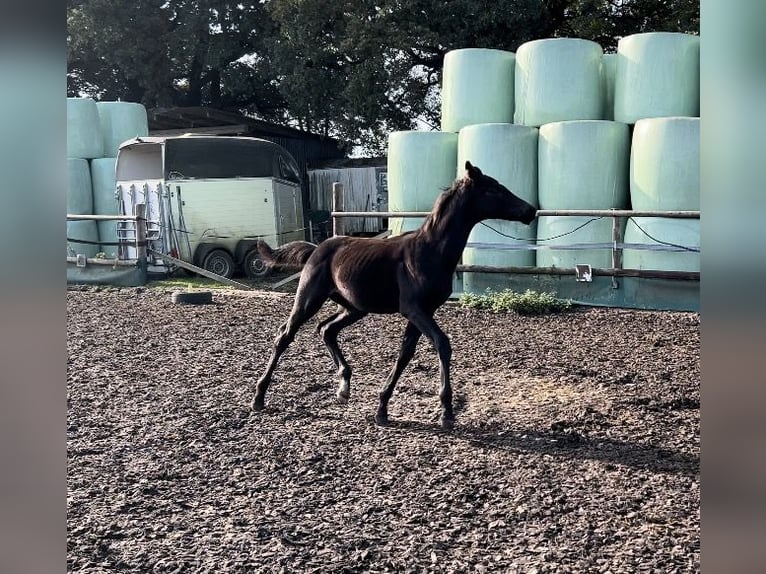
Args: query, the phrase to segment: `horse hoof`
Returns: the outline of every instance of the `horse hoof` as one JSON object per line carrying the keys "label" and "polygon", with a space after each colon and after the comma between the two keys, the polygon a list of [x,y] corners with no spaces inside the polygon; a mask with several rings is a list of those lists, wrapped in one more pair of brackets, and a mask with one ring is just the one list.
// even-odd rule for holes
{"label": "horse hoof", "polygon": [[380,412],[376,413],[374,418],[375,422],[378,426],[387,426],[389,421],[388,422],[388,418],[387,414],[379,413]]}
{"label": "horse hoof", "polygon": [[343,405],[347,404],[349,399],[349,395],[338,392],[337,394],[336,392],[336,399],[338,403]]}
{"label": "horse hoof", "polygon": [[262,411],[265,407],[265,403],[263,398],[261,398],[257,397],[253,399],[251,406],[252,411],[257,411],[255,412]]}
{"label": "horse hoof", "polygon": [[454,418],[450,417],[442,417],[441,420],[441,425],[442,429],[446,431],[450,431],[453,430],[455,421]]}

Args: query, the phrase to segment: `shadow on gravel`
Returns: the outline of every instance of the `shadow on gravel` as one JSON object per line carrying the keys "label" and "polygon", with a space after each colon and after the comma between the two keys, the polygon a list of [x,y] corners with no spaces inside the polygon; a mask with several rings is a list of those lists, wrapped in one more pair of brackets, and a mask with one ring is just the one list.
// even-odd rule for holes
{"label": "shadow on gravel", "polygon": [[688,475],[693,476],[699,474],[699,457],[690,455],[659,447],[633,443],[601,437],[591,438],[576,432],[541,431],[537,429],[525,429],[515,430],[503,429],[493,430],[457,423],[455,430],[450,433],[443,431],[438,425],[413,421],[391,420],[387,428],[419,433],[442,435],[467,442],[478,447],[511,452],[520,452],[544,454],[571,459],[586,459],[602,461],[608,465],[620,465],[653,472]]}

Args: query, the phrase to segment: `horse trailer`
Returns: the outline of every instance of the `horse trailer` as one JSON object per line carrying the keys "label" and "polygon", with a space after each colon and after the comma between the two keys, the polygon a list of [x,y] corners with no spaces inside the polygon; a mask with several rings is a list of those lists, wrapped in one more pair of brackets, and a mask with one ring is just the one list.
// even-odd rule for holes
{"label": "horse trailer", "polygon": [[[180,136],[176,137],[142,137],[124,142],[119,149],[116,166],[116,195],[120,215],[134,215],[136,204],[145,204],[149,272],[166,273],[176,270],[177,264],[163,254],[225,277],[231,277],[239,268],[251,277],[260,274],[262,263],[254,246],[260,238],[275,248],[291,241],[304,239],[304,216],[298,168],[294,158],[282,147],[272,142],[251,137]],[[136,234],[135,222],[124,221],[118,229],[118,240],[124,244],[127,258],[135,258],[135,247],[130,246]]]}

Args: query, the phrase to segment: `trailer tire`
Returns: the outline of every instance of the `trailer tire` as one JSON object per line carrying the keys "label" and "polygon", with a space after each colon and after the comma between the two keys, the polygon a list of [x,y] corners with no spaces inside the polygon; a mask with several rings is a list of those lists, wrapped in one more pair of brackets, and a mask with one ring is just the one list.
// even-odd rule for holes
{"label": "trailer tire", "polygon": [[269,274],[270,269],[267,263],[261,256],[256,249],[251,249],[245,256],[243,265],[246,276],[251,279],[261,278]]}
{"label": "trailer tire", "polygon": [[174,292],[171,297],[171,301],[176,304],[187,304],[191,305],[208,304],[212,303],[212,292],[208,291],[180,291],[178,292]]}
{"label": "trailer tire", "polygon": [[233,276],[235,267],[234,261],[231,255],[223,249],[214,249],[205,256],[201,267],[206,270],[229,279]]}

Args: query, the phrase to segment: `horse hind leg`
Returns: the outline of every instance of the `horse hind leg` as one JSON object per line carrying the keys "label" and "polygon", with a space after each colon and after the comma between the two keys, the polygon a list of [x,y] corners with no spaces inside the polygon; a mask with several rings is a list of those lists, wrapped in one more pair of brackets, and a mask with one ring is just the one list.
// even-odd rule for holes
{"label": "horse hind leg", "polygon": [[309,287],[301,289],[300,285],[289,319],[281,326],[274,341],[271,357],[264,373],[258,381],[256,387],[256,392],[252,404],[252,410],[258,411],[263,409],[265,405],[265,395],[271,382],[273,373],[281,356],[292,342],[299,328],[318,312],[328,297],[323,291],[316,288]]}
{"label": "horse hind leg", "polygon": [[346,403],[350,396],[350,382],[352,371],[341,351],[337,341],[338,334],[344,328],[362,319],[366,313],[353,309],[346,308],[341,311],[322,324],[319,330],[323,340],[338,370],[338,374],[341,380],[336,395],[338,401],[342,403]]}

